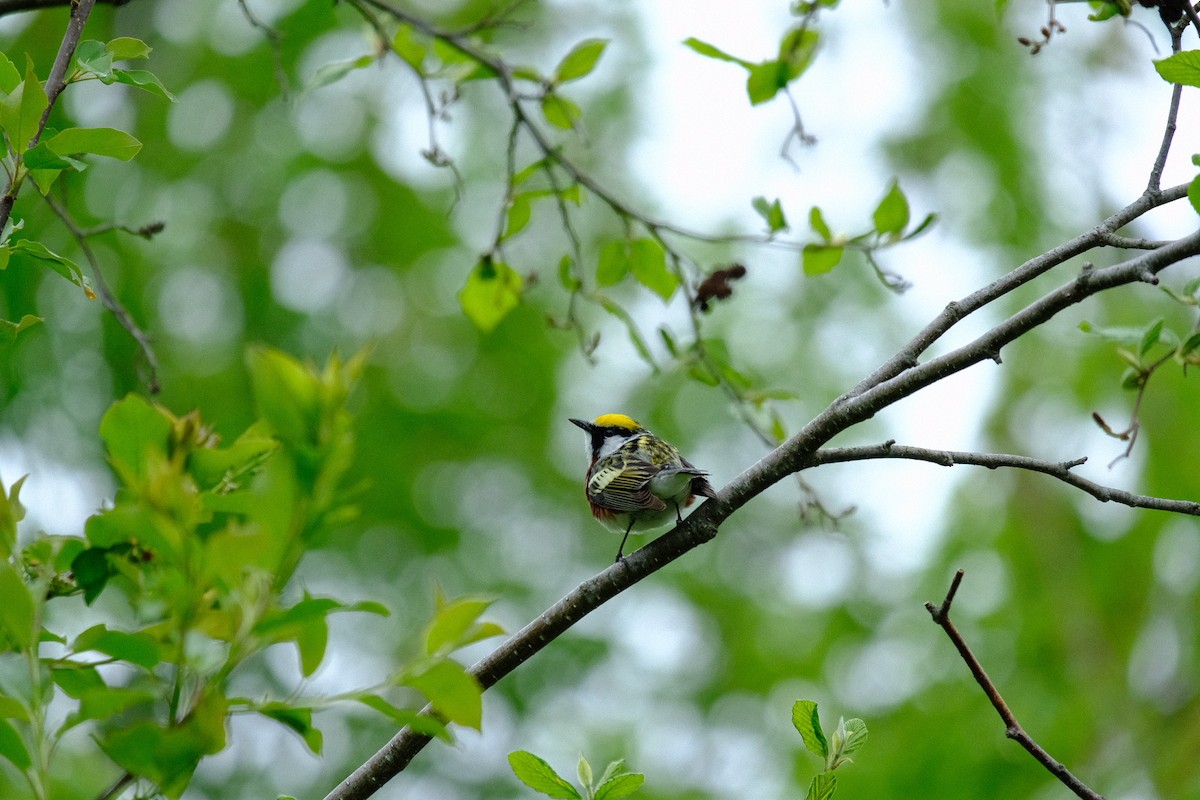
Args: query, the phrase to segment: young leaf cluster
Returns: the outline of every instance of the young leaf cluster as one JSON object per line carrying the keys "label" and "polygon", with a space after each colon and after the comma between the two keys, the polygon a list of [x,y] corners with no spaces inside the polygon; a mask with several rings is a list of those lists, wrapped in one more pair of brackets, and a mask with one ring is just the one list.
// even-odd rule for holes
{"label": "young leaf cluster", "polygon": [[508,758],[511,768],[518,779],[534,790],[556,800],[619,800],[636,792],[644,782],[644,774],[628,772],[623,760],[611,761],[600,776],[595,777],[591,766],[585,757],[581,756],[577,766],[579,789],[558,774],[549,763],[532,753],[522,750],[510,753]]}
{"label": "young leaf cluster", "polygon": [[809,215],[809,226],[820,240],[804,245],[802,256],[803,269],[806,275],[818,275],[832,271],[842,260],[846,250],[861,252],[881,282],[892,291],[903,293],[911,284],[901,276],[882,267],[876,257],[877,251],[911,240],[928,230],[936,220],[936,214],[929,213],[910,231],[911,213],[909,203],[898,182],[894,180],[888,190],[872,212],[872,229],[854,236],[834,235],[826,221],[820,208],[813,205]]}
{"label": "young leaf cluster", "polygon": [[837,780],[834,771],[852,761],[851,756],[863,747],[867,739],[867,727],[861,719],[846,720],[841,717],[835,730],[828,736],[824,733],[819,719],[817,703],[807,700],[798,700],[793,704],[792,715],[793,725],[801,736],[806,748],[825,763],[823,770],[812,779],[805,800],[829,800],[835,793]]}
{"label": "young leaf cluster", "polygon": [[[88,167],[84,157],[97,156],[129,161],[141,150],[141,142],[127,132],[107,127],[86,128],[70,127],[59,131],[47,124],[52,101],[28,56],[23,73],[6,55],[0,53],[0,130],[3,134],[3,156],[0,160],[8,180],[6,199],[13,202],[26,179],[31,179],[40,193],[45,196],[63,172],[80,172]],[[107,84],[120,83],[139,88],[173,101],[174,97],[151,71],[114,67],[115,62],[148,58],[151,48],[139,39],[121,36],[106,43],[88,40],[79,43],[66,84],[95,79]],[[34,239],[15,239],[13,235],[23,228],[23,222],[6,216],[0,236],[0,271],[15,263],[47,268],[83,289],[90,300],[96,295],[79,265]],[[0,320],[7,334],[12,337],[29,325]]]}
{"label": "young leaf cluster", "polygon": [[[310,677],[324,661],[331,614],[343,612],[389,613],[380,604],[288,593],[288,581],[310,547],[334,533],[356,514],[346,480],[354,449],[353,420],[345,405],[365,363],[363,354],[344,360],[334,357],[320,371],[270,348],[251,351],[248,365],[259,421],[225,446],[195,412],[180,417],[133,394],[112,405],[99,429],[121,487],[112,504],[87,520],[83,537],[39,535],[25,548],[16,547],[23,479],[0,491],[0,659],[18,656],[28,665],[26,680],[0,685],[0,756],[24,775],[38,798],[54,778],[59,739],[80,725],[90,726],[94,743],[126,783],[140,781],[168,798],[181,795],[201,759],[225,748],[228,716],[251,712],[292,729],[314,754],[322,751],[322,734],[313,724],[313,711],[336,700],[365,704],[399,723],[447,738],[446,721],[479,727],[482,688],[449,654],[460,647],[501,632],[494,624],[478,621],[489,602],[473,598],[441,599],[425,634],[423,652],[382,686],[328,700],[229,697],[228,678],[257,653],[281,643],[296,648],[300,675]],[[103,620],[72,636],[44,624],[50,605],[56,606]],[[394,706],[384,695],[400,685],[418,691],[431,701],[435,717]],[[138,622],[105,617],[95,600],[108,593],[118,592]],[[51,711],[65,703],[69,710],[61,720]],[[125,668],[115,673],[101,668],[116,663]]]}

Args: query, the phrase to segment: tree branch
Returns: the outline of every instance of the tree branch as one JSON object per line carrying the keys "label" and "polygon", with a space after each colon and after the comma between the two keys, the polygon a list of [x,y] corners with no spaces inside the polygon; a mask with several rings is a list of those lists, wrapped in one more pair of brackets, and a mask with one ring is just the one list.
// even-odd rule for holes
{"label": "tree branch", "polygon": [[160,391],[158,380],[158,361],[149,336],[138,324],[128,310],[116,297],[107,283],[98,260],[87,239],[91,232],[80,228],[67,209],[50,195],[46,195],[45,200],[76,241],[91,268],[102,303],[134,340],[146,361],[148,372],[147,388],[152,395]]}
{"label": "tree branch", "polygon": [[1026,262],[997,280],[957,301],[952,302],[933,320],[892,357],[850,391],[850,396],[859,394],[899,374],[917,363],[918,357],[952,327],[967,316],[1070,259],[1102,245],[1127,246],[1122,240],[1112,238],[1116,231],[1153,209],[1187,196],[1188,184],[1182,184],[1163,191],[1146,191],[1136,200],[1109,217],[1094,228]]}
{"label": "tree branch", "polygon": [[[71,4],[71,0],[0,0],[0,16],[23,11],[47,9]],[[130,0],[96,0],[97,4],[110,5],[117,7],[122,6],[132,1]]]}
{"label": "tree branch", "polygon": [[924,461],[942,466],[968,465],[981,466],[989,469],[1006,468],[1020,469],[1048,475],[1083,491],[1102,502],[1115,502],[1132,507],[1196,516],[1200,516],[1200,502],[1177,500],[1135,494],[1099,484],[1075,474],[1072,470],[1086,462],[1086,457],[1064,462],[1053,462],[1017,455],[942,450],[896,445],[890,440],[880,445],[836,448],[819,450],[811,455],[806,463],[810,466],[865,460],[893,458]]}
{"label": "tree branch", "polygon": [[980,663],[953,624],[949,616],[951,605],[964,575],[963,569],[958,569],[944,600],[938,607],[929,601],[924,605],[934,621],[944,630],[1006,726],[1006,736],[1016,741],[1053,775],[1079,797],[1085,800],[1103,800],[1105,799],[1077,778],[1062,764],[1049,755],[1021,726]]}
{"label": "tree branch", "polygon": [[[14,148],[26,147],[31,148],[35,146],[43,132],[56,101],[66,84],[66,72],[81,37],[84,26],[97,0],[73,0],[70,16],[64,36],[44,87],[48,102],[34,136],[28,143],[11,143]],[[10,177],[3,196],[0,199],[0,231],[7,226],[20,185],[19,180],[14,180],[15,175]],[[0,7],[0,15],[4,11]]]}

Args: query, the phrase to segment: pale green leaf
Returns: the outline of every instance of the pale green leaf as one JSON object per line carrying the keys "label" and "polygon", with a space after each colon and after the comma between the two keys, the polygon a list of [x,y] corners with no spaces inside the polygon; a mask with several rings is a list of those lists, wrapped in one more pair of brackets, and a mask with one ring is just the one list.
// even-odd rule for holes
{"label": "pale green leaf", "polygon": [[111,55],[113,60],[128,60],[148,58],[152,50],[150,46],[142,40],[131,37],[117,37],[106,43],[105,50]]}
{"label": "pale green leaf", "polygon": [[156,75],[146,70],[129,70],[114,68],[108,78],[103,81],[109,84],[113,81],[138,88],[163,98],[171,102],[175,102],[176,98],[162,83]]}
{"label": "pale green leaf", "polygon": [[565,130],[572,130],[580,118],[581,111],[578,105],[569,99],[557,94],[547,94],[542,101],[541,107],[543,115],[547,122],[555,127]]}
{"label": "pale green leaf", "polygon": [[604,39],[588,39],[579,43],[563,58],[555,69],[553,80],[556,83],[563,83],[581,78],[592,72],[610,40]]}
{"label": "pale green leaf", "polygon": [[642,773],[626,773],[617,775],[602,782],[595,792],[594,800],[619,800],[634,793],[643,785],[645,778]]}
{"label": "pale green leaf", "polygon": [[732,55],[722,50],[711,44],[690,36],[683,44],[698,53],[706,57],[718,60],[737,64],[747,69],[751,69],[754,65],[750,62]]}
{"label": "pale green leaf", "polygon": [[47,142],[51,150],[61,156],[65,156],[82,153],[110,157],[125,161],[132,159],[140,150],[142,145],[138,139],[123,131],[111,128],[69,128],[59,132]]}
{"label": "pale green leaf", "polygon": [[835,792],[837,780],[835,775],[830,772],[822,772],[813,777],[810,783],[807,795],[805,800],[831,800]]}
{"label": "pale green leaf", "polygon": [[843,253],[843,247],[839,246],[809,243],[805,245],[802,252],[803,272],[808,275],[815,275],[829,272],[840,263]]}
{"label": "pale green leaf", "polygon": [[521,750],[510,753],[508,759],[515,776],[529,787],[556,800],[580,800],[581,796],[577,789],[562,777],[544,760],[530,752]]}
{"label": "pale green leaf", "polygon": [[798,700],[793,704],[792,715],[792,723],[801,736],[807,749],[818,758],[825,759],[828,754],[828,744],[820,725],[817,702],[808,700]]}
{"label": "pale green leaf", "polygon": [[630,270],[638,282],[655,292],[666,302],[672,297],[679,285],[679,277],[667,267],[665,250],[657,240],[646,238],[639,238],[630,242],[629,260]]}
{"label": "pale green leaf", "polygon": [[1196,87],[1200,87],[1200,51],[1194,50],[1189,50],[1176,53],[1164,59],[1153,61],[1155,68],[1161,77],[1168,82]]}
{"label": "pale green leaf", "polygon": [[458,295],[459,302],[466,316],[483,332],[491,332],[520,302],[523,286],[522,277],[510,267],[489,257],[485,257],[476,264]]}
{"label": "pale green leaf", "polygon": [[910,220],[910,211],[908,202],[897,181],[893,181],[889,189],[874,211],[873,218],[876,231],[881,234],[898,234],[904,230]]}

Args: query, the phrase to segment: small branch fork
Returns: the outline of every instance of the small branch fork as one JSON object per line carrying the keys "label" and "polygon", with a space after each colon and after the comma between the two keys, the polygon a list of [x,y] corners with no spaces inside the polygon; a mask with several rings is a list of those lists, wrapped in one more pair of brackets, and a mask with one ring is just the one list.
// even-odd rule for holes
{"label": "small branch fork", "polygon": [[1007,737],[1016,741],[1053,775],[1079,797],[1085,800],[1103,800],[1105,799],[1077,778],[1062,764],[1049,755],[1022,727],[979,661],[952,622],[949,615],[952,603],[964,576],[964,571],[960,568],[955,574],[945,598],[939,606],[927,601],[925,606],[935,624],[942,628],[1005,724]]}

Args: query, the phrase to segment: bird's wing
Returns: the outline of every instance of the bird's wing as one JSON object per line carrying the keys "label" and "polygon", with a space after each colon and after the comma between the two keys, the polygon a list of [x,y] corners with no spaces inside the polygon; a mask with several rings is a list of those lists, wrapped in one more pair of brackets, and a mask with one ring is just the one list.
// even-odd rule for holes
{"label": "bird's wing", "polygon": [[587,493],[590,500],[596,505],[619,512],[647,509],[661,510],[666,507],[665,503],[650,492],[649,483],[659,470],[652,465],[640,460],[613,458],[594,472],[588,482]]}

